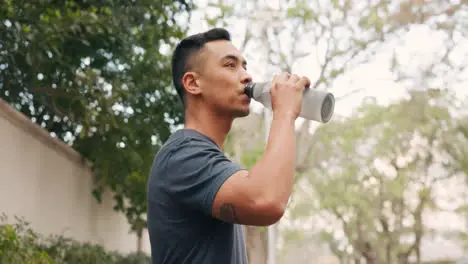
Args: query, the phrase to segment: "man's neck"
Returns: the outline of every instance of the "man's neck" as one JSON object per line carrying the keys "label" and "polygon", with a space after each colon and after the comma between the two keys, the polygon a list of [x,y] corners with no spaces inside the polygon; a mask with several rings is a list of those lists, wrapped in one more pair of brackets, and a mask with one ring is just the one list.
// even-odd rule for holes
{"label": "man's neck", "polygon": [[214,114],[213,112],[207,111],[207,109],[201,108],[202,109],[190,110],[186,111],[185,128],[195,130],[205,135],[210,138],[222,149],[227,136],[231,128],[233,121],[233,119]]}

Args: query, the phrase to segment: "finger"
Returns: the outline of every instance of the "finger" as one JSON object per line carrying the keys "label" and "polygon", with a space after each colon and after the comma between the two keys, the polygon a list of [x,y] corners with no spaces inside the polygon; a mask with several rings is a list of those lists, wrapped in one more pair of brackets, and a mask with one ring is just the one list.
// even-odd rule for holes
{"label": "finger", "polygon": [[307,77],[303,76],[301,78],[300,77],[296,83],[302,87],[306,88],[310,86],[311,85],[311,81]]}
{"label": "finger", "polygon": [[273,78],[272,83],[276,83],[278,79],[278,76],[280,75],[276,74],[275,74]]}
{"label": "finger", "polygon": [[278,75],[277,81],[283,82],[287,82],[290,77],[290,74],[286,72],[282,72],[282,73]]}
{"label": "finger", "polygon": [[299,80],[300,79],[298,75],[294,74],[292,74],[289,79],[288,81],[292,83],[297,83]]}

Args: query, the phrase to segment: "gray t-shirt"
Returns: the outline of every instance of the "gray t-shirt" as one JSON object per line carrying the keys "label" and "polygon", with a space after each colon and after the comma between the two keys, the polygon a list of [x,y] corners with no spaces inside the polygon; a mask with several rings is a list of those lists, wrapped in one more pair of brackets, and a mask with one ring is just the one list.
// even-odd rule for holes
{"label": "gray t-shirt", "polygon": [[212,264],[247,264],[247,258],[243,230],[241,225],[224,222],[211,216],[212,203],[221,185],[233,174],[242,168],[229,160],[215,143],[208,137],[194,130],[182,129],[172,135],[155,157],[148,184],[148,229],[151,246],[152,264]]}

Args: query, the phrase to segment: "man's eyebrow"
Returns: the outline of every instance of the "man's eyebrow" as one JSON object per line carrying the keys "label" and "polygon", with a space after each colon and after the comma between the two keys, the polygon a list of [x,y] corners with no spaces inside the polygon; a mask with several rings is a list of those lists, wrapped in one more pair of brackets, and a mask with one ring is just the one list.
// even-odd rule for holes
{"label": "man's eyebrow", "polygon": [[239,62],[237,61],[241,61],[243,65],[243,66],[247,66],[247,62],[244,58],[238,59],[240,58],[236,56],[231,54],[228,54],[221,58],[221,60],[223,60],[230,59]]}

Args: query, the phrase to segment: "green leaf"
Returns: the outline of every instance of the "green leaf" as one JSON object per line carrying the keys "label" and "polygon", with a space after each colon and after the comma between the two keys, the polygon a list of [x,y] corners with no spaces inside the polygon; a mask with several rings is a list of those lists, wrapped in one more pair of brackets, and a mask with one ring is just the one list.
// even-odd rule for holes
{"label": "green leaf", "polygon": [[[174,127],[182,122],[182,111],[177,96],[173,91],[169,56],[159,52],[159,43],[166,43],[172,47],[186,32],[186,26],[178,24],[173,18],[179,14],[188,13],[193,6],[192,1],[138,1],[129,6],[127,1],[93,0],[89,1],[9,1],[0,4],[0,14],[8,16],[13,26],[8,27],[1,22],[2,42],[0,49],[0,61],[8,67],[0,75],[0,86],[9,93],[0,93],[2,99],[15,106],[24,114],[38,123],[43,124],[48,132],[56,134],[59,139],[70,145],[93,165],[96,187],[92,194],[99,202],[103,192],[108,189],[115,193],[115,209],[125,213],[130,224],[139,229],[146,209],[146,182],[154,155]],[[145,51],[143,55],[135,53],[135,46]],[[146,19],[145,14],[150,14],[158,19]],[[155,145],[152,141],[154,137],[159,138]],[[43,76],[42,80],[37,79],[40,72]],[[131,201],[128,206],[123,200]]]}

